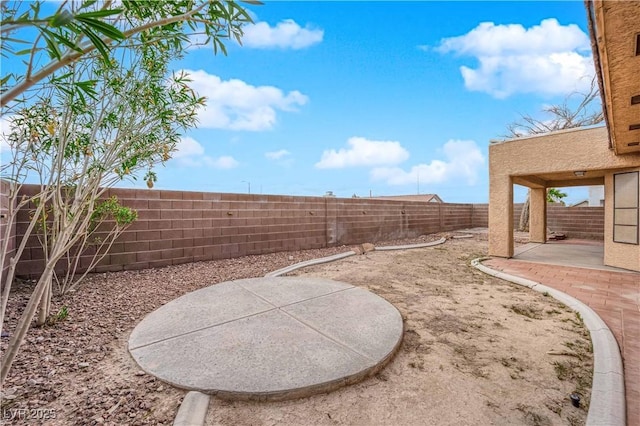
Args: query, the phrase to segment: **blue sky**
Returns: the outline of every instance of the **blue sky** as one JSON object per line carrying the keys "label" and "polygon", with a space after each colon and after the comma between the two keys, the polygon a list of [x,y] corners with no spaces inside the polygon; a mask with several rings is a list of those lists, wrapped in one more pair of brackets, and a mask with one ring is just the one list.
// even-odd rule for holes
{"label": "blue sky", "polygon": [[[214,55],[211,47],[194,48],[173,67],[191,71],[194,89],[208,98],[207,108],[201,112],[199,127],[186,133],[173,159],[159,167],[156,188],[222,192],[248,192],[270,194],[321,195],[330,190],[340,197],[426,193],[437,193],[446,202],[486,202],[488,198],[488,142],[503,135],[507,124],[526,112],[535,115],[544,105],[560,102],[567,94],[588,84],[593,71],[583,1],[545,2],[267,2],[263,6],[250,7],[256,23],[247,27],[243,47],[229,41],[228,56]],[[570,203],[586,197],[586,189],[570,190]],[[121,186],[146,187],[144,182],[125,183]],[[518,188],[515,201],[523,201],[525,192]]]}

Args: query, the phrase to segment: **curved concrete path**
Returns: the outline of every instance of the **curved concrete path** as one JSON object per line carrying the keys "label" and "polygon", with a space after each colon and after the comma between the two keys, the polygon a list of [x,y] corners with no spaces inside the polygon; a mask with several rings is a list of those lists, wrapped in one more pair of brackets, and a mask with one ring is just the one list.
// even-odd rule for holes
{"label": "curved concrete path", "polygon": [[225,282],[193,292],[174,300],[148,315],[133,331],[129,340],[130,353],[143,370],[175,386],[233,399],[277,400],[302,397],[329,390],[358,381],[379,370],[391,357],[400,345],[403,334],[403,320],[398,310],[385,300],[368,291],[343,283],[320,278],[267,277]]}

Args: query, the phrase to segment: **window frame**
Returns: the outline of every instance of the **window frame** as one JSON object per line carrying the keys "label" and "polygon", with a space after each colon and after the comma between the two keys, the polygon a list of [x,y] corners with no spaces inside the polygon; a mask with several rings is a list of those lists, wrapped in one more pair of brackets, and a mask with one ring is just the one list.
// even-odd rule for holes
{"label": "window frame", "polygon": [[[640,171],[627,171],[629,172],[613,173],[613,217],[612,219],[613,223],[613,242],[621,244],[640,245]],[[636,183],[635,187],[636,195],[636,205],[632,207],[617,207],[616,177],[620,175],[626,175],[631,174],[635,175],[635,179]],[[636,216],[636,225],[617,224],[616,221],[616,210],[635,210]],[[635,242],[623,241],[618,241],[616,237],[616,231],[617,227],[635,227]]]}

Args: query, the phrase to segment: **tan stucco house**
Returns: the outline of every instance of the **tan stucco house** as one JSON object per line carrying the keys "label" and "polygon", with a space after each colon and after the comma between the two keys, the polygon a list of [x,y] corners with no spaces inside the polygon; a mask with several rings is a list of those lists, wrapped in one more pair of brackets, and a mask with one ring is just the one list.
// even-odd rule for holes
{"label": "tan stucco house", "polygon": [[530,188],[530,241],[546,243],[546,188],[555,187],[605,185],[605,201],[604,264],[640,272],[640,5],[639,1],[587,1],[586,5],[590,28],[595,66],[605,114],[605,126],[574,129],[492,143],[489,148],[490,188],[489,227],[489,255],[510,258],[514,255],[513,239],[513,185],[518,184]]}

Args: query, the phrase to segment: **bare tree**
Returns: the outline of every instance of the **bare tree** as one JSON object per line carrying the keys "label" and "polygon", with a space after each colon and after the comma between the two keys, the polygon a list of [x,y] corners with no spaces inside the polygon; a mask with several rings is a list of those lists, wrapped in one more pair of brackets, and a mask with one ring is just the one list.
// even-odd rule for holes
{"label": "bare tree", "polygon": [[573,128],[593,125],[598,124],[604,121],[604,116],[596,78],[592,77],[588,91],[577,91],[573,92],[566,97],[561,104],[545,106],[542,110],[543,115],[548,119],[536,118],[528,114],[521,114],[521,118],[507,125],[507,134],[502,135],[507,138],[516,138]]}
{"label": "bare tree", "polygon": [[[528,114],[521,114],[520,119],[507,125],[507,134],[502,136],[510,139],[574,128],[598,124],[604,121],[604,116],[596,77],[593,76],[587,91],[575,91],[568,95],[561,104],[547,106],[543,108],[542,113],[547,119],[536,118]],[[521,214],[519,225],[519,231],[529,231],[529,192]]]}

